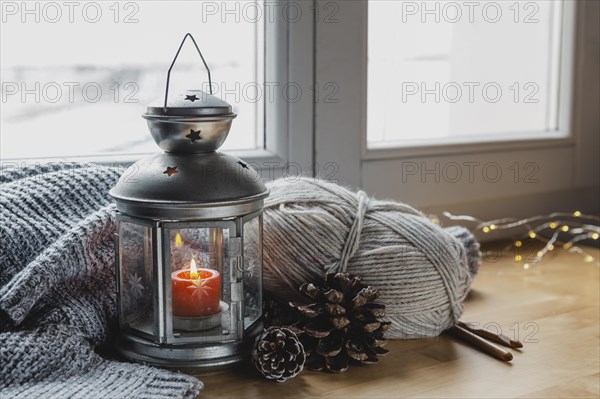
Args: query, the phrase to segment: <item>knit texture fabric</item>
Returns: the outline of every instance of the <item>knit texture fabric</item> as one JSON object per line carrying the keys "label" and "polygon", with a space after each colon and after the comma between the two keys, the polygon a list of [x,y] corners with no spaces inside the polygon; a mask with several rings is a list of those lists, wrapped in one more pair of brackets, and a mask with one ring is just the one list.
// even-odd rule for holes
{"label": "knit texture fabric", "polygon": [[3,167],[0,182],[0,398],[194,398],[204,385],[192,376],[142,365],[111,360],[98,354],[112,339],[116,314],[114,256],[115,209],[108,192],[120,175],[117,169],[88,164],[61,164]]}

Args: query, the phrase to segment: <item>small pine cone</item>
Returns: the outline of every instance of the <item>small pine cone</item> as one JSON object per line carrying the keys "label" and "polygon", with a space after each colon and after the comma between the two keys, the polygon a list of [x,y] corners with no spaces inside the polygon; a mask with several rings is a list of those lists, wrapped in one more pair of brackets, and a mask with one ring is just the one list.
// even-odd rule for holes
{"label": "small pine cone", "polygon": [[282,382],[294,377],[303,370],[304,365],[306,358],[303,346],[296,334],[287,328],[277,327],[269,327],[257,339],[252,354],[252,359],[255,366],[265,378]]}
{"label": "small pine cone", "polygon": [[310,300],[310,304],[289,303],[299,314],[300,322],[290,328],[299,335],[307,356],[306,367],[311,370],[325,370],[336,373],[340,373],[346,371],[350,363],[374,364],[378,362],[378,358],[389,352],[383,347],[387,342],[383,335],[391,323],[380,320],[385,316],[385,306],[374,302],[378,295],[378,291],[362,283],[359,277],[352,276],[347,273],[330,273],[325,275],[324,280],[318,284],[307,283],[300,286],[300,293]]}

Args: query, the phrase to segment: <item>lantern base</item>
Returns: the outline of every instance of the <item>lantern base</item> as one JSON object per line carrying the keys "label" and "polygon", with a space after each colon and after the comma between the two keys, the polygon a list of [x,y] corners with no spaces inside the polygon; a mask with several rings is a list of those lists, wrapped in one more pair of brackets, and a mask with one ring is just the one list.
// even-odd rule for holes
{"label": "lantern base", "polygon": [[223,342],[172,344],[162,344],[130,334],[123,333],[116,339],[116,349],[119,354],[129,360],[166,368],[214,370],[226,368],[249,358],[255,338],[263,329],[263,322],[260,320],[244,332],[244,340]]}

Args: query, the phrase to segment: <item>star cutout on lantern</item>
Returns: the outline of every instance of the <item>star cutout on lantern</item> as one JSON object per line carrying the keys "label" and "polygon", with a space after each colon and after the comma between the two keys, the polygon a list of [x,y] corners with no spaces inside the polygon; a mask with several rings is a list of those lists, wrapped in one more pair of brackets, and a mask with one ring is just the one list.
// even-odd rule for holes
{"label": "star cutout on lantern", "polygon": [[168,166],[166,170],[162,173],[165,174],[169,175],[167,176],[170,177],[177,173],[177,166],[172,167]]}
{"label": "star cutout on lantern", "polygon": [[195,131],[192,129],[190,129],[190,133],[187,135],[185,136],[191,140],[191,143],[193,143],[197,140],[201,140],[200,134],[201,132],[201,130]]}
{"label": "star cutout on lantern", "polygon": [[189,100],[189,101],[193,102],[197,100],[199,100],[199,98],[195,94],[193,95],[186,95],[186,96],[185,100]]}
{"label": "star cutout on lantern", "polygon": [[241,161],[238,161],[237,164],[238,164],[244,168],[245,169],[249,169],[247,164]]}

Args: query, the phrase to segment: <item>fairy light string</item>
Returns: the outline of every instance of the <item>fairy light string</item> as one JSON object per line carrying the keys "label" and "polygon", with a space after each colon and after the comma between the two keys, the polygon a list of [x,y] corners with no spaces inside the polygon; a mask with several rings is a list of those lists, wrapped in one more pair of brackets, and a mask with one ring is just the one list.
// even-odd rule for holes
{"label": "fairy light string", "polygon": [[[468,215],[454,215],[448,212],[443,212],[444,216],[450,220],[455,221],[471,222],[475,224],[473,231],[480,231],[486,234],[496,230],[519,229],[524,231],[516,235],[512,243],[505,249],[514,248],[515,252],[514,260],[519,263],[523,262],[523,269],[529,269],[532,263],[538,263],[550,252],[557,248],[561,248],[569,252],[581,255],[586,263],[594,262],[594,257],[577,244],[584,240],[598,240],[600,236],[600,217],[593,215],[584,214],[577,210],[571,213],[563,212],[557,212],[546,215],[539,215],[523,219],[509,218],[502,218],[488,221],[484,221]],[[545,245],[536,252],[533,260],[524,259],[520,251],[526,241],[540,242]],[[552,231],[550,238],[540,234],[544,230]],[[438,219],[434,217],[432,221],[439,223]],[[563,239],[566,235],[568,239]]]}

